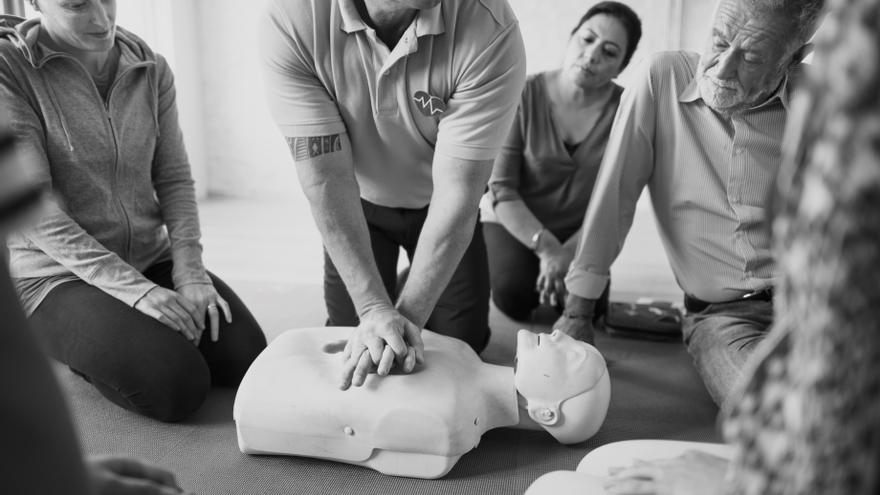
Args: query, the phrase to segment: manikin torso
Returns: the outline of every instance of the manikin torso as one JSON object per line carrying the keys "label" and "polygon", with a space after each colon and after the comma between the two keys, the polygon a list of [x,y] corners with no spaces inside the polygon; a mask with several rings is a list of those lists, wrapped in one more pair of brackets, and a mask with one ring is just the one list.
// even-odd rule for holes
{"label": "manikin torso", "polygon": [[[320,458],[366,466],[386,474],[434,479],[445,475],[465,453],[476,447],[484,431],[528,422],[527,414],[520,415],[513,368],[484,363],[465,343],[424,330],[425,363],[410,374],[370,375],[363,386],[341,391],[338,385],[341,367],[341,351],[352,330],[347,327],[323,327],[288,331],[274,340],[252,365],[239,388],[233,408],[241,451],[252,454],[286,454]],[[590,437],[604,419],[609,396],[608,379],[603,360],[596,350],[596,356],[585,353],[590,359],[584,389],[591,389],[589,402],[598,405],[589,413],[594,419]]]}

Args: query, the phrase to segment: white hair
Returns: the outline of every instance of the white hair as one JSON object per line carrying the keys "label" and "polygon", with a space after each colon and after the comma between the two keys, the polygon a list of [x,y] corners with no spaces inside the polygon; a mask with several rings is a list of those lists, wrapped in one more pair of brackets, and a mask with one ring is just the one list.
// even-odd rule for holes
{"label": "white hair", "polygon": [[740,0],[752,10],[760,14],[769,14],[779,16],[790,21],[791,27],[796,34],[796,41],[801,45],[809,41],[817,30],[824,12],[825,0]]}

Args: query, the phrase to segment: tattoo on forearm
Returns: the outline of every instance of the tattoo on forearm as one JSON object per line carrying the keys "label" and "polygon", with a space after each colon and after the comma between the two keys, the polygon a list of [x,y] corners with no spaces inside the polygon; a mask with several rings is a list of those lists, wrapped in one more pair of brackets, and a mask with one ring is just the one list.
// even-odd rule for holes
{"label": "tattoo on forearm", "polygon": [[307,137],[290,137],[286,138],[290,151],[293,156],[295,161],[304,161],[325,154],[341,151],[341,138],[339,134],[333,134],[335,135]]}

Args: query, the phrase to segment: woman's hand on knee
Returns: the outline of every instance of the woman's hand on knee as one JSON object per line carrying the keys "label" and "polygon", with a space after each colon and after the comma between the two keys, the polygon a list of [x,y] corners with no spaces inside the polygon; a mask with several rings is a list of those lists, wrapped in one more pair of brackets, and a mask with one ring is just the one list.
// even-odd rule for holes
{"label": "woman's hand on knee", "polygon": [[204,328],[204,323],[199,324],[194,316],[198,312],[198,308],[183,296],[172,290],[157,286],[148,292],[135,304],[134,308],[168,326],[184,335],[187,339],[197,343]]}
{"label": "woman's hand on knee", "polygon": [[178,484],[172,472],[135,459],[113,456],[92,456],[86,461],[92,492],[98,495],[166,495],[183,494],[190,493],[184,491]]}
{"label": "woman's hand on knee", "polygon": [[[178,288],[178,293],[190,303],[194,308],[193,318],[203,331],[206,327],[206,314],[207,316],[207,322],[210,327],[210,335],[211,341],[215,342],[219,340],[220,313],[222,311],[226,321],[228,324],[232,322],[232,315],[229,305],[219,294],[213,285],[209,284],[190,284]],[[198,345],[199,338],[195,341]]]}

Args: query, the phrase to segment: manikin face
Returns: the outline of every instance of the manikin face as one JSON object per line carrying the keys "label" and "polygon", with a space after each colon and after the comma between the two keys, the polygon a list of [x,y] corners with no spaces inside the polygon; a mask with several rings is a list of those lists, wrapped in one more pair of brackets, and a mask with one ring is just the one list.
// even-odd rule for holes
{"label": "manikin face", "polygon": [[584,22],[570,38],[566,50],[563,62],[563,73],[568,77],[579,87],[586,89],[597,88],[607,84],[620,73],[628,44],[627,34],[621,23],[615,18],[606,14],[597,14]]}
{"label": "manikin face", "polygon": [[[598,389],[603,380],[607,383],[607,370],[605,361],[596,348],[558,331],[548,334],[537,334],[524,330],[519,330],[515,382],[518,392],[528,401],[528,415],[563,443],[569,438],[582,440],[580,431],[602,421],[608,404],[608,394],[599,394],[595,400],[581,400]],[[595,403],[605,401],[604,405]]]}
{"label": "manikin face", "polygon": [[722,0],[718,7],[708,45],[700,59],[697,74],[697,80],[700,93],[706,104],[717,112],[728,115],[751,108],[765,101],[779,86],[794,60],[795,54],[801,47],[790,41],[795,35],[792,23],[778,16],[757,15],[744,5],[744,0]]}
{"label": "manikin face", "polygon": [[112,48],[115,40],[116,26],[116,0],[37,0],[34,5],[42,14],[42,25],[50,34],[53,40],[61,44],[64,48],[77,52],[107,52]]}

